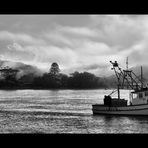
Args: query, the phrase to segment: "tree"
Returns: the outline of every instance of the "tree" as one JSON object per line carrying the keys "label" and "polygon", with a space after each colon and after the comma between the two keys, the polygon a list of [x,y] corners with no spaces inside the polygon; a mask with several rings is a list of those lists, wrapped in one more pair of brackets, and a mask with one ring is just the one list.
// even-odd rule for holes
{"label": "tree", "polygon": [[62,74],[59,75],[60,79],[61,87],[63,88],[67,88],[68,86],[68,79],[69,77],[65,74],[60,73]]}
{"label": "tree", "polygon": [[106,87],[105,83],[104,83],[103,79],[100,78],[95,76],[96,75],[86,72],[81,73],[77,72],[73,72],[75,73],[72,73],[68,80],[68,87],[71,88],[83,89],[96,88],[102,88]]}
{"label": "tree", "polygon": [[57,63],[52,63],[51,65],[50,72],[49,73],[53,75],[55,75],[59,74],[60,71],[59,66]]}

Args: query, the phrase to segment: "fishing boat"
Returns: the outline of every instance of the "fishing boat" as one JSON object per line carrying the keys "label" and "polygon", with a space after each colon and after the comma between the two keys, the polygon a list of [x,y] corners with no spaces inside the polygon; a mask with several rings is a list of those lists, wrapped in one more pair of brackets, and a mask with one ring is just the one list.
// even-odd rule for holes
{"label": "fishing boat", "polygon": [[[104,104],[93,104],[92,106],[92,110],[94,115],[101,115],[99,114],[106,115],[130,115],[134,116],[138,115],[143,116],[148,116],[148,90],[147,83],[146,85],[143,81],[143,74],[142,65],[141,68],[141,76],[139,77],[130,69],[128,69],[128,61],[127,59],[126,65],[127,65],[125,70],[122,70],[116,60],[115,62],[110,61],[113,67],[110,69],[114,70],[117,80],[117,89],[108,95],[105,95],[104,98]],[[120,95],[120,90],[125,88],[130,90],[129,94],[129,98],[121,98]],[[113,95],[116,91],[117,93],[117,97],[115,98],[112,97],[112,93]]]}

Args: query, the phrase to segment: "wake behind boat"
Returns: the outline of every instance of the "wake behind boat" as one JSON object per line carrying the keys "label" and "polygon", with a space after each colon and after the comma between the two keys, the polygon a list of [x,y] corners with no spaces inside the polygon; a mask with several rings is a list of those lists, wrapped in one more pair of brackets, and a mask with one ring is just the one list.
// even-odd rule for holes
{"label": "wake behind boat", "polygon": [[[110,61],[113,67],[112,68],[114,71],[117,78],[117,89],[107,96],[104,96],[104,104],[93,104],[92,107],[93,114],[113,115],[147,115],[148,117],[148,90],[147,86],[143,83],[143,75],[142,66],[141,69],[141,78],[138,77],[133,71],[128,69],[128,58],[127,61],[127,66],[126,70],[122,70],[119,66],[116,60],[115,62]],[[124,99],[120,98],[120,89],[126,88],[125,87],[133,91],[130,92],[129,99]],[[117,90],[118,96],[117,98],[112,98],[112,96],[111,95],[116,92]],[[127,100],[130,100],[129,106]]]}

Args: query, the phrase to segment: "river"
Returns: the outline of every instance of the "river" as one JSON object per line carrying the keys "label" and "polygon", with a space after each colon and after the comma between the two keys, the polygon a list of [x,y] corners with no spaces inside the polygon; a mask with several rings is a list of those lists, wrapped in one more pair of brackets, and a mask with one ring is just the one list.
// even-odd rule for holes
{"label": "river", "polygon": [[[9,91],[0,90],[0,133],[48,133],[52,134],[59,133],[89,134],[102,133],[148,133],[148,117],[129,117],[105,116],[101,115],[95,116],[92,113],[92,104],[99,103],[103,103],[103,99],[104,95],[107,95],[113,91],[111,90],[15,90]],[[125,99],[129,97],[129,90],[121,90],[121,97]]]}

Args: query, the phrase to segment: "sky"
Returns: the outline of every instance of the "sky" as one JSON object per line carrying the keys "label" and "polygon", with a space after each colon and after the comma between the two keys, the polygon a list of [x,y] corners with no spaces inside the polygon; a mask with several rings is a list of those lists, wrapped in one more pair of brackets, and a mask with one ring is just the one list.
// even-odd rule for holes
{"label": "sky", "polygon": [[19,62],[36,66],[44,71],[48,71],[53,61],[58,63],[62,73],[68,74],[77,71],[81,72],[86,71],[93,73],[99,76],[105,76],[110,74],[110,70],[111,66],[109,61],[118,61],[122,67],[126,68],[125,63],[127,56],[129,60],[129,66],[143,65],[148,65],[148,15],[0,15],[0,60],[9,60],[15,62]]}

